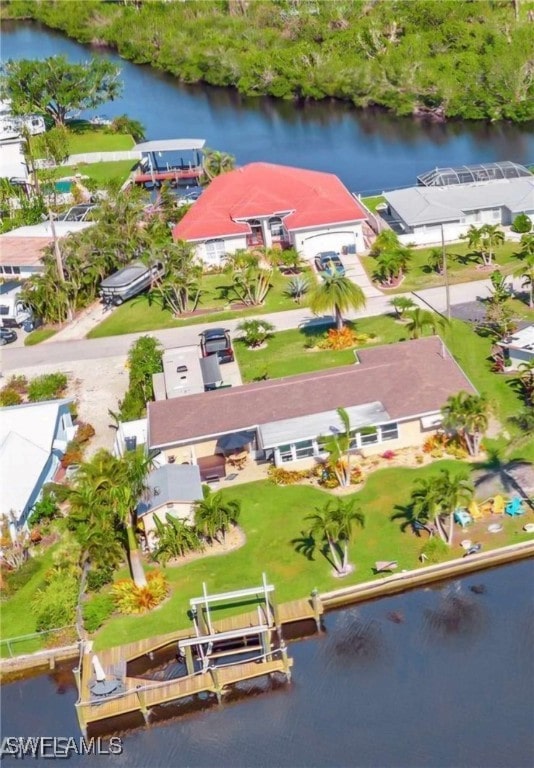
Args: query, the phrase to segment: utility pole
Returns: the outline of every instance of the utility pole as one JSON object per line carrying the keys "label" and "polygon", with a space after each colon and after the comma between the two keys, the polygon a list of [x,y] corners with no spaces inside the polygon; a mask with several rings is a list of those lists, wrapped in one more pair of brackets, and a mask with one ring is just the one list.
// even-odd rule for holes
{"label": "utility pole", "polygon": [[445,281],[446,301],[446,311],[447,319],[449,322],[451,318],[450,299],[450,289],[448,276],[447,261],[447,256],[445,247],[444,232],[444,227],[442,222],[441,227],[442,258],[442,263],[443,273]]}
{"label": "utility pole", "polygon": [[[54,215],[49,207],[48,214],[52,235],[54,252],[58,274],[58,277],[61,283],[66,283],[65,276],[61,253],[60,249],[54,221]],[[67,310],[67,320],[70,322],[73,318],[73,313],[69,302],[68,301]]]}

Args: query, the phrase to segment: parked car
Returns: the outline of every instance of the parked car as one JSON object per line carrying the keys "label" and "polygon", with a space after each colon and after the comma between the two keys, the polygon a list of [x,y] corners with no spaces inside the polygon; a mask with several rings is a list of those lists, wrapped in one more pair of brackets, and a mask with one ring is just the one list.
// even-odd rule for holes
{"label": "parked car", "polygon": [[17,338],[17,334],[15,330],[8,328],[2,327],[0,330],[0,345],[5,345],[14,342]]}
{"label": "parked car", "polygon": [[203,331],[200,335],[200,339],[201,353],[203,358],[216,354],[220,363],[234,362],[234,354],[231,342],[229,331],[222,328],[216,328]]}
{"label": "parked car", "polygon": [[339,256],[339,254],[333,251],[325,251],[317,254],[315,258],[315,265],[318,272],[323,272],[330,276],[337,274],[341,276],[345,275],[345,268]]}

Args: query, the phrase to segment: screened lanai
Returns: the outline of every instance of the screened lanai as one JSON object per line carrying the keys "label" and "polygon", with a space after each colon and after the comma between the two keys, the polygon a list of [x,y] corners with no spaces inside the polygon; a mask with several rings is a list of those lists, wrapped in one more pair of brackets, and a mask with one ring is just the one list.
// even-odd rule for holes
{"label": "screened lanai", "polygon": [[527,168],[511,161],[503,161],[483,164],[438,168],[424,173],[417,177],[418,186],[445,186],[506,179],[513,179],[532,175]]}

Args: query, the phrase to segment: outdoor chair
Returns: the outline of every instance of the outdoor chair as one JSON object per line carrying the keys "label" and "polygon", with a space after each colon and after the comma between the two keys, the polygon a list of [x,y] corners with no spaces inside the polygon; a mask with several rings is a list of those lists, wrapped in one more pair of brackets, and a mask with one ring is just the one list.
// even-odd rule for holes
{"label": "outdoor chair", "polygon": [[375,574],[389,572],[394,570],[398,568],[398,564],[397,561],[376,561],[375,563],[374,570]]}
{"label": "outdoor chair", "polygon": [[510,501],[506,505],[505,510],[505,514],[512,516],[519,516],[525,513],[522,507],[522,499],[516,496]]}
{"label": "outdoor chair", "polygon": [[465,527],[474,521],[471,516],[465,509],[457,509],[454,513],[454,521],[460,524],[463,529]]}
{"label": "outdoor chair", "polygon": [[502,495],[498,495],[493,498],[492,514],[499,515],[503,515],[505,510],[505,500]]}

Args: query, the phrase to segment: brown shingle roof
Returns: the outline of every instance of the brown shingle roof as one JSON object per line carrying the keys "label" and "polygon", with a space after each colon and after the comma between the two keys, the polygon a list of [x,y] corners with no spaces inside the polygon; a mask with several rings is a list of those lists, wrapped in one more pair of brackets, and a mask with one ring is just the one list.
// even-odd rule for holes
{"label": "brown shingle roof", "polygon": [[149,444],[151,448],[174,444],[205,436],[216,435],[282,420],[376,401],[380,401],[394,420],[438,411],[444,404],[448,396],[462,390],[474,392],[474,388],[437,336],[363,350],[359,353],[360,365],[349,366],[200,394],[148,403]]}
{"label": "brown shingle roof", "polygon": [[53,242],[52,237],[24,237],[4,235],[0,239],[0,264],[3,266],[36,266],[40,264],[44,248]]}

